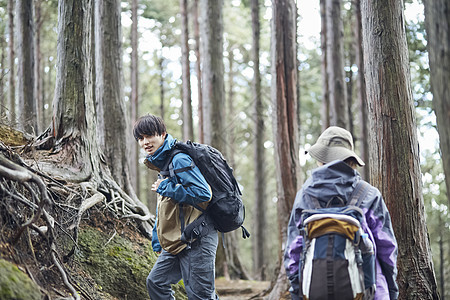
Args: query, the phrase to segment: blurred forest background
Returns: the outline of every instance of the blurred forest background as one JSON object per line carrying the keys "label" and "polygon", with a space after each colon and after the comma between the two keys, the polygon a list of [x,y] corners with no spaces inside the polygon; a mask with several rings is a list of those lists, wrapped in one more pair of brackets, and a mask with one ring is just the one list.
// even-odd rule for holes
{"label": "blurred forest background", "polygon": [[[255,97],[252,9],[251,0],[228,0],[223,2],[223,111],[218,112],[225,117],[220,134],[225,142],[221,150],[233,168],[242,190],[246,211],[245,225],[254,236],[249,240],[232,238],[238,249],[242,272],[247,273],[242,278],[275,281],[279,272],[280,247],[283,239],[279,232],[279,223],[287,223],[287,219],[280,219],[277,207],[279,196],[277,189],[276,137],[279,133],[273,123],[274,108],[271,96],[272,73],[271,46],[272,1],[259,1],[259,42],[260,100]],[[127,125],[127,137],[120,141],[129,152],[131,183],[138,199],[145,203],[151,214],[155,213],[156,195],[149,190],[157,174],[141,164],[146,154],[137,149],[130,129],[136,117],[149,113],[162,116],[168,126],[168,132],[178,139],[204,142],[201,123],[201,100],[199,52],[199,25],[196,21],[203,12],[197,1],[159,0],[121,1],[122,70],[123,100],[126,118],[115,121]],[[406,32],[411,80],[411,89],[419,143],[423,199],[435,273],[442,299],[450,297],[450,221],[448,213],[449,204],[430,82],[429,58],[423,2],[406,0],[404,6]],[[57,50],[58,28],[58,0],[33,0],[33,22],[34,97],[36,106],[28,108],[19,104],[21,89],[32,89],[30,85],[21,83],[17,75],[21,70],[17,37],[18,23],[10,23],[17,13],[16,2],[12,0],[0,0],[0,124],[23,130],[34,138],[46,131],[52,120],[58,64]],[[321,5],[318,1],[300,0],[296,2],[298,15],[296,20],[298,85],[297,98],[299,171],[298,188],[316,165],[304,152],[317,139],[327,122],[323,115],[324,92],[323,77],[323,45],[321,41]],[[348,118],[346,125],[354,135],[356,151],[362,152],[369,138],[363,135],[363,127],[361,123],[358,80],[359,76],[356,48],[355,27],[357,23],[355,12],[356,1],[342,0],[341,12],[343,24],[342,57]],[[23,114],[23,109],[32,109],[35,119],[31,120]],[[368,168],[359,170],[364,179],[369,180],[370,173]],[[220,274],[233,277],[234,271],[225,269]],[[255,111],[255,100],[261,105]],[[256,155],[255,147],[263,152]],[[263,160],[254,162],[257,155]],[[186,101],[191,102],[191,107],[185,106]]]}

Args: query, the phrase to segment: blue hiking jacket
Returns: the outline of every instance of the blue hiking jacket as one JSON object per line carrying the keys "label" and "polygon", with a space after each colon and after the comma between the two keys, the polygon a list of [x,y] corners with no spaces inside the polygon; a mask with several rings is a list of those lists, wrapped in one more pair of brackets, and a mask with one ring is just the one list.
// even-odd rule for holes
{"label": "blue hiking jacket", "polygon": [[[333,161],[314,170],[297,194],[291,214],[288,226],[288,233],[284,256],[284,264],[291,286],[290,292],[293,299],[300,299],[299,290],[299,270],[300,256],[303,249],[303,239],[298,229],[302,227],[301,220],[301,214],[304,209],[315,209],[314,205],[305,194],[315,198],[324,206],[332,197],[339,197],[343,199],[349,199],[357,183],[361,179],[359,173],[342,161]],[[390,215],[379,190],[372,186],[359,207],[364,211],[366,222],[361,226],[368,234],[373,243],[376,256],[376,283],[375,299],[398,299],[398,287],[396,282],[397,272],[397,242],[392,227]]]}
{"label": "blue hiking jacket", "polygon": [[[207,182],[196,165],[193,169],[178,173],[173,177],[167,178],[161,182],[156,192],[162,196],[171,198],[178,203],[189,204],[197,204],[211,200],[211,191]],[[146,158],[150,163],[160,169],[164,168],[169,158],[170,152],[177,140],[173,138],[170,134],[167,134],[163,145],[152,155],[148,155]],[[192,164],[192,158],[188,155],[184,153],[178,153],[173,157],[172,161],[174,169],[178,169],[188,167]],[[152,246],[154,251],[161,251],[161,246],[157,236],[156,229],[157,219],[153,229]]]}

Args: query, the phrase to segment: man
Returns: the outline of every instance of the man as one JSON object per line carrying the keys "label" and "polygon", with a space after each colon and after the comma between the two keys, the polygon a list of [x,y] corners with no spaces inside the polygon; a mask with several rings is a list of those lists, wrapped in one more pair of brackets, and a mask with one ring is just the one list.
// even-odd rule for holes
{"label": "man", "polygon": [[[286,245],[284,262],[287,274],[291,284],[290,292],[293,300],[302,298],[301,284],[299,276],[300,256],[303,249],[303,238],[298,229],[303,227],[301,217],[302,211],[306,209],[315,209],[314,205],[310,199],[316,198],[323,208],[329,200],[334,198],[349,199],[361,177],[355,168],[365,165],[362,159],[354,152],[352,135],[346,130],[339,127],[333,126],[328,128],[321,134],[316,143],[307,151],[317,162],[319,167],[313,171],[311,176],[304,184],[301,190],[297,193],[288,226],[288,239]],[[371,185],[368,193],[362,201],[360,207],[364,213],[367,224],[363,224],[364,231],[369,233],[376,255],[376,282],[375,299],[398,299],[398,287],[396,282],[397,270],[396,264],[397,260],[397,244],[392,227],[390,216],[379,190]]]}
{"label": "man", "polygon": [[[147,278],[147,287],[150,298],[154,300],[165,299],[175,299],[170,284],[175,284],[182,278],[189,299],[218,299],[214,288],[215,264],[215,259],[218,241],[218,234],[211,223],[204,227],[200,238],[188,245],[181,241],[182,229],[196,219],[202,213],[191,205],[193,204],[206,208],[212,196],[211,190],[204,177],[196,166],[194,168],[178,173],[174,177],[158,179],[152,186],[152,191],[158,192],[157,215],[152,242],[153,250],[161,253]],[[171,135],[166,132],[166,127],[162,119],[153,115],[145,115],[137,120],[133,129],[133,133],[141,148],[145,150],[148,155],[145,160],[145,164],[150,168],[160,171],[170,163],[172,149],[176,141]],[[192,158],[184,153],[177,153],[171,161],[175,170],[191,166]]]}

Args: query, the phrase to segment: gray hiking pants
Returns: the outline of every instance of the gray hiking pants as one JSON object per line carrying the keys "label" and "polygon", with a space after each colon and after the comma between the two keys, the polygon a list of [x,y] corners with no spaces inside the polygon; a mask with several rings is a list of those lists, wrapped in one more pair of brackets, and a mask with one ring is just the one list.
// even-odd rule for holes
{"label": "gray hiking pants", "polygon": [[215,292],[215,260],[218,241],[218,235],[216,231],[212,229],[211,233],[192,243],[191,248],[187,248],[175,256],[164,250],[161,253],[147,278],[146,285],[151,300],[158,300],[175,299],[173,290],[171,288],[171,284],[176,284],[183,279],[187,294],[189,300],[214,300],[219,299]]}

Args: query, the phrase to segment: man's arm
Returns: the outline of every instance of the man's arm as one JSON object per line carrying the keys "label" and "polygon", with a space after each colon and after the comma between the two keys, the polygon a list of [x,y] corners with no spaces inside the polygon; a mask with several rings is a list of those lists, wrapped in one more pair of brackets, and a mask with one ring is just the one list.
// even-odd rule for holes
{"label": "man's arm", "polygon": [[[160,182],[160,183],[156,190],[160,195],[168,197],[180,203],[192,204],[196,204],[210,200],[212,196],[211,190],[206,180],[196,165],[194,168],[178,173],[174,177],[170,177]],[[174,170],[184,168],[190,166],[192,163],[192,158],[186,154],[180,153],[175,155],[172,161]]]}

